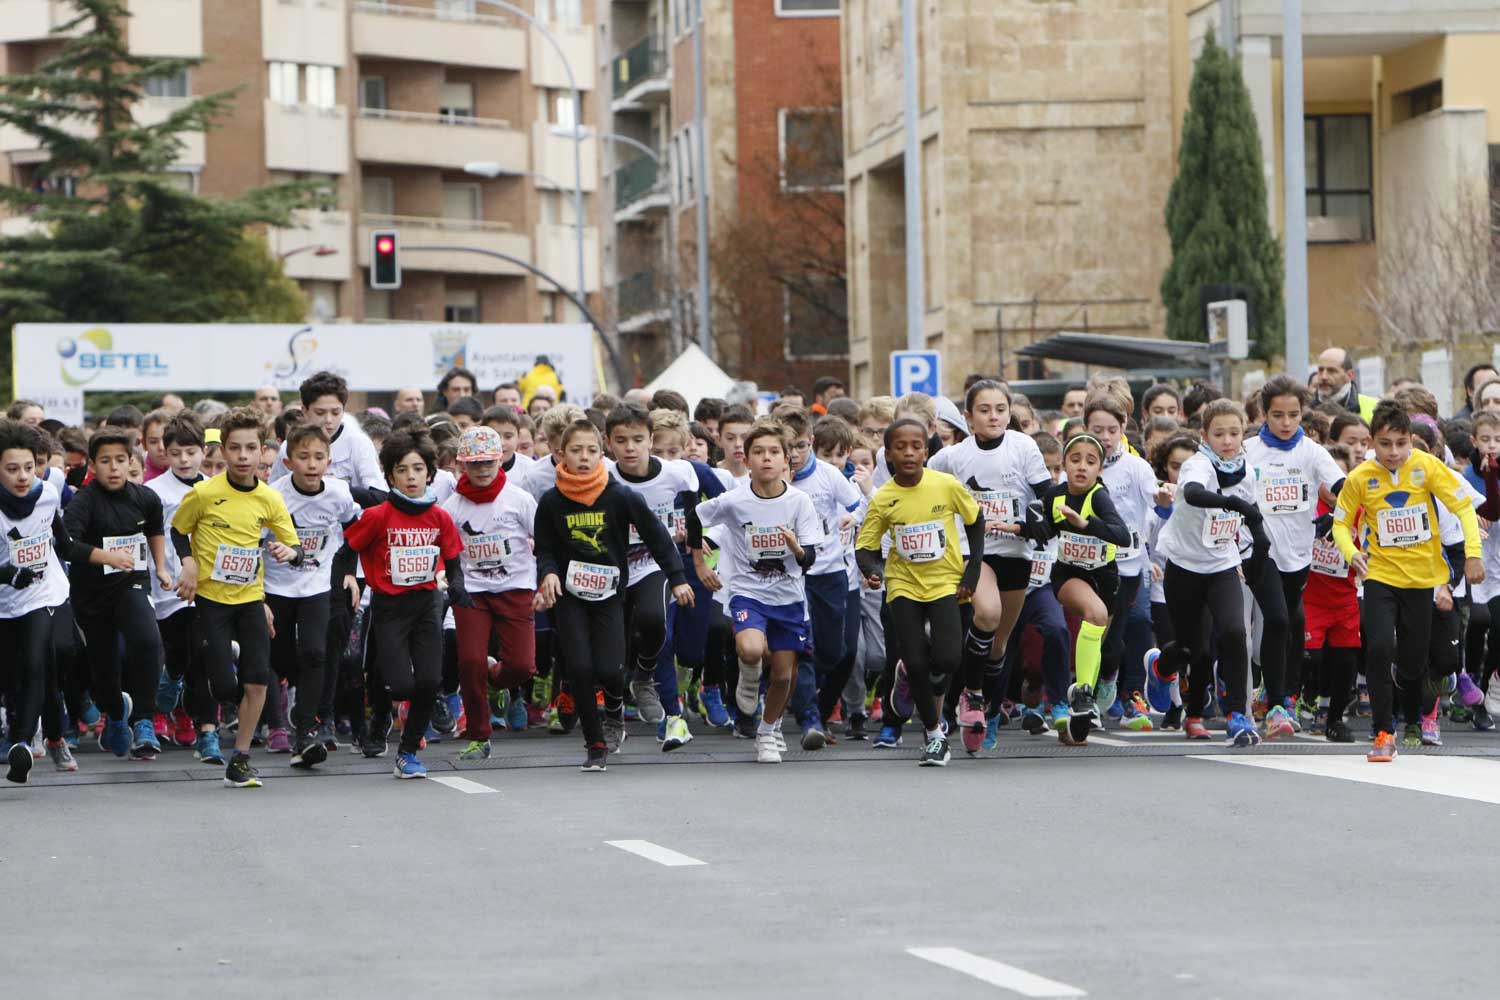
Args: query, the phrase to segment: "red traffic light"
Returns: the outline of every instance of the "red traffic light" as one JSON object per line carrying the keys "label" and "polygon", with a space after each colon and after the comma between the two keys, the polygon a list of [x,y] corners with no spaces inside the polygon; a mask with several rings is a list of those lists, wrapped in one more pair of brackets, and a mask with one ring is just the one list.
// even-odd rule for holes
{"label": "red traffic light", "polygon": [[383,254],[389,254],[394,248],[394,241],[389,237],[381,237],[376,244],[377,251]]}

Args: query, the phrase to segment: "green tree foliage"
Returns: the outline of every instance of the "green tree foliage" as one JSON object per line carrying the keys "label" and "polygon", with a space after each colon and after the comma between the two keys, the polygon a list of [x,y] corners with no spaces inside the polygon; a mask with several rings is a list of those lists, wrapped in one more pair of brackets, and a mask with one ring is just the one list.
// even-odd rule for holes
{"label": "green tree foliage", "polygon": [[1281,352],[1284,341],[1283,265],[1280,246],[1270,229],[1258,131],[1248,92],[1238,66],[1209,33],[1195,67],[1183,128],[1177,175],[1170,189],[1165,215],[1173,257],[1159,288],[1168,313],[1167,334],[1172,340],[1205,341],[1199,289],[1205,284],[1232,282],[1253,288],[1255,321],[1249,333],[1256,355],[1267,359]]}
{"label": "green tree foliage", "polygon": [[0,121],[33,136],[47,153],[25,185],[0,184],[4,213],[34,220],[30,232],[0,239],[0,379],[10,379],[10,327],[17,322],[124,322],[301,321],[307,306],[295,282],[285,276],[256,229],[288,223],[289,212],[319,196],[312,185],[281,185],[253,190],[236,199],[200,197],[182,189],[167,170],[183,148],[183,134],[210,130],[226,111],[231,91],[188,99],[155,125],[137,123],[132,110],[143,99],[148,81],[176,75],[199,64],[199,60],[131,55],[126,41],[126,0],[70,0],[78,16],[56,30],[64,39],[59,52],[32,72],[0,76]]}

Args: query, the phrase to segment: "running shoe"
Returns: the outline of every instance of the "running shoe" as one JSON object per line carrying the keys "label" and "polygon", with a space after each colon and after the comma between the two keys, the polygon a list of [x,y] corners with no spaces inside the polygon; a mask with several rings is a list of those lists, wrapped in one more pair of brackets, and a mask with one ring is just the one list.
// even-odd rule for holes
{"label": "running shoe", "polygon": [[1472,720],[1473,714],[1470,708],[1465,706],[1458,701],[1454,701],[1449,704],[1447,711],[1449,720],[1456,724],[1468,723]]}
{"label": "running shoe", "polygon": [[782,763],[781,752],[778,750],[773,732],[760,731],[755,738],[755,746],[758,763]]}
{"label": "running shoe", "polygon": [[137,720],[133,727],[133,735],[129,751],[131,758],[139,760],[154,760],[161,752],[161,746],[156,737],[153,722],[147,719]]}
{"label": "running shoe", "polygon": [[661,746],[662,752],[671,752],[689,743],[693,738],[685,719],[681,714],[668,717],[665,721],[665,735]]}
{"label": "running shoe", "polygon": [[1088,685],[1075,684],[1069,687],[1068,698],[1068,721],[1067,730],[1074,743],[1081,744],[1085,742],[1088,734],[1094,727],[1101,725],[1099,708],[1092,688]]}
{"label": "running shoe", "polygon": [[1000,703],[997,709],[997,713],[998,724],[1001,728],[1005,727],[1012,719],[1018,717],[1021,712],[1014,702],[1008,699],[1003,699]]}
{"label": "running shoe", "polygon": [[[1264,722],[1264,734],[1266,740],[1273,740],[1283,737],[1290,738],[1295,732],[1289,714],[1283,706],[1273,706],[1267,713]],[[1231,726],[1233,719],[1231,715]]]}
{"label": "running shoe", "polygon": [[1161,729],[1165,731],[1177,731],[1183,729],[1184,710],[1183,706],[1174,704],[1164,713],[1161,725]]}
{"label": "running shoe", "polygon": [[[352,720],[346,717],[339,717],[334,725],[334,735],[339,745],[347,745],[352,748],[357,744]],[[325,738],[325,746],[328,743]]]}
{"label": "running shoe", "polygon": [[852,741],[866,741],[868,737],[866,726],[866,718],[863,714],[855,713],[850,715],[846,729],[846,738]]}
{"label": "running shoe", "polygon": [[723,700],[721,689],[716,685],[704,686],[700,693],[700,702],[706,724],[714,728],[726,728],[730,723],[728,712]]}
{"label": "running shoe", "polygon": [[134,741],[131,727],[128,721],[133,709],[132,699],[128,693],[122,693],[123,707],[123,716],[120,720],[110,719],[104,720],[104,728],[100,738],[100,747],[122,758],[129,754]]}
{"label": "running shoe", "polygon": [[772,733],[778,752],[784,753],[787,752],[788,748],[781,726],[778,724],[773,728]]}
{"label": "running shoe", "polygon": [[158,712],[153,715],[152,722],[153,731],[159,745],[169,745],[173,743],[170,719],[166,713]]}
{"label": "running shoe", "polygon": [[77,772],[78,764],[65,740],[47,740],[46,749],[48,755],[52,760],[56,769],[61,772]]}
{"label": "running shoe", "polygon": [[868,715],[868,721],[872,724],[877,724],[882,722],[883,716],[883,703],[881,698],[875,697],[872,701]]}
{"label": "running shoe", "polygon": [[446,734],[451,735],[452,727],[456,721],[448,707],[445,696],[440,693],[435,697],[433,708],[428,725],[429,729],[439,736]]}
{"label": "running shoe", "polygon": [[891,749],[899,747],[901,743],[901,730],[899,726],[893,725],[883,725],[872,746],[876,749]]}
{"label": "running shoe", "polygon": [[8,769],[6,775],[7,780],[19,784],[26,783],[34,762],[34,758],[29,745],[24,743],[14,743],[9,748],[6,754]]}
{"label": "running shoe", "polygon": [[734,724],[734,736],[738,739],[754,740],[756,734],[758,723],[757,713],[749,713],[739,712],[736,717]]}
{"label": "running shoe", "polygon": [[1409,723],[1404,726],[1403,735],[1400,742],[1402,746],[1409,747],[1417,747],[1423,745],[1423,736],[1421,728],[1418,724],[1413,723]]}
{"label": "running shoe", "polygon": [[640,720],[649,724],[658,724],[667,717],[655,682],[650,675],[639,674],[637,679],[630,685]]}
{"label": "running shoe", "polygon": [[550,735],[565,735],[567,731],[562,722],[561,715],[555,703],[547,708],[547,728]]}
{"label": "running shoe", "polygon": [[194,758],[204,763],[221,766],[225,765],[226,760],[222,753],[218,731],[199,732],[195,740]]}
{"label": "running shoe", "polygon": [[[984,697],[981,693],[964,689],[959,696],[957,711],[957,720],[964,750],[971,755],[978,753],[984,742],[987,726],[984,710]],[[999,725],[998,715],[995,720],[997,729]]]}
{"label": "running shoe", "polygon": [[814,751],[822,749],[828,742],[828,736],[820,720],[814,716],[807,719],[802,728],[800,743],[802,749],[806,751]]}
{"label": "running shoe", "polygon": [[1422,746],[1439,747],[1443,746],[1440,729],[1439,714],[1436,706],[1431,714],[1422,716],[1420,726],[1420,738]]}
{"label": "running shoe", "polygon": [[609,753],[619,753],[627,735],[623,718],[614,714],[606,714],[602,721],[604,740]]}
{"label": "running shoe", "polygon": [[1389,732],[1381,731],[1376,734],[1373,746],[1367,753],[1367,762],[1392,762],[1398,754],[1393,734]]}
{"label": "running shoe", "polygon": [[890,695],[890,699],[892,711],[899,717],[903,719],[910,719],[914,713],[915,708],[912,698],[912,693],[906,667],[903,661],[898,660],[895,669],[895,676]]}
{"label": "running shoe", "polygon": [[741,664],[738,671],[738,678],[735,690],[735,704],[741,715],[754,715],[758,707],[760,696],[760,683],[762,668],[758,665],[750,667]]}
{"label": "running shoe", "polygon": [[1356,711],[1356,717],[1366,718],[1371,716],[1372,710],[1369,689],[1366,683],[1361,682],[1358,686],[1357,692]]}
{"label": "running shoe", "polygon": [[71,750],[75,750],[79,748],[80,734],[76,727],[70,725],[64,735],[64,740]]}
{"label": "running shoe", "polygon": [[1197,741],[1208,740],[1212,737],[1201,717],[1188,717],[1184,719],[1182,728],[1186,739]]}
{"label": "running shoe", "polygon": [[399,779],[419,779],[427,777],[427,769],[414,753],[403,751],[399,751],[393,767],[393,775]]}
{"label": "running shoe", "polygon": [[361,746],[361,751],[366,758],[372,759],[382,757],[387,753],[390,727],[389,719],[376,717],[370,721]]}
{"label": "running shoe", "polygon": [[288,765],[302,769],[309,769],[327,760],[328,753],[315,728],[299,735],[292,749]]}
{"label": "running shoe", "polygon": [[1261,686],[1256,689],[1252,697],[1252,703],[1251,707],[1253,718],[1258,721],[1263,720],[1269,709],[1269,703],[1265,687]]}
{"label": "running shoe", "polygon": [[1050,709],[1050,724],[1055,731],[1061,732],[1067,728],[1069,716],[1068,707],[1064,704],[1059,702],[1053,704]]}
{"label": "running shoe", "polygon": [[290,753],[293,749],[289,731],[282,727],[276,727],[269,731],[266,744],[266,751],[273,754]]}
{"label": "running shoe", "polygon": [[1123,718],[1124,709],[1118,698],[1118,687],[1117,680],[1101,680],[1098,684],[1096,691],[1096,699],[1100,707],[1101,717],[1106,717],[1118,722]]}
{"label": "running shoe", "polygon": [[466,748],[458,754],[458,760],[465,762],[479,762],[490,758],[492,750],[489,740],[476,740],[470,742]]}
{"label": "running shoe", "polygon": [[1324,735],[1328,743],[1354,743],[1354,737],[1347,724],[1343,719],[1330,719],[1327,723]]}
{"label": "running shoe", "polygon": [[488,693],[488,699],[492,730],[502,730],[507,728],[505,707],[503,703],[504,691],[498,688],[489,688]]}
{"label": "running shoe", "polygon": [[593,743],[586,746],[586,762],[579,769],[584,772],[604,772],[607,768],[608,751],[604,743]]}
{"label": "running shoe", "polygon": [[170,724],[172,732],[172,741],[176,746],[187,747],[195,745],[196,739],[196,727],[191,717],[183,708],[179,706],[173,710],[170,719]]}
{"label": "running shoe", "polygon": [[319,723],[317,729],[317,737],[327,753],[335,753],[340,745],[334,724],[330,721],[324,720]]}
{"label": "running shoe", "polygon": [[918,763],[924,767],[945,767],[951,758],[948,740],[941,734],[929,740],[925,745]]}
{"label": "running shoe", "polygon": [[1316,724],[1319,711],[1315,700],[1310,701],[1299,695],[1295,700],[1292,713],[1294,723],[1297,725],[1299,732],[1305,729],[1309,730]]}
{"label": "running shoe", "polygon": [[1482,732],[1492,731],[1495,727],[1492,716],[1483,703],[1473,707],[1471,711],[1471,722],[1475,730]]}
{"label": "running shoe", "polygon": [[1293,733],[1298,733],[1302,732],[1303,727],[1301,722],[1298,717],[1297,703],[1298,699],[1288,695],[1283,701],[1282,707],[1286,715],[1292,726]]}
{"label": "running shoe", "polygon": [[1456,693],[1459,683],[1457,673],[1449,673],[1440,680],[1437,685],[1437,694],[1441,697],[1450,697]]}
{"label": "running shoe", "polygon": [[1500,716],[1500,673],[1491,677],[1489,685],[1485,692],[1482,706],[1490,717]]}
{"label": "running shoe", "polygon": [[238,788],[251,788],[262,787],[258,772],[250,763],[249,754],[236,753],[228,763],[223,781],[226,786]]}
{"label": "running shoe", "polygon": [[1329,710],[1326,708],[1319,708],[1316,713],[1308,731],[1312,735],[1326,735],[1329,722]]}
{"label": "running shoe", "polygon": [[507,706],[506,717],[507,727],[514,732],[522,732],[526,730],[529,720],[526,700],[512,692]]}
{"label": "running shoe", "polygon": [[100,720],[101,714],[90,696],[85,695],[84,701],[80,711],[79,721],[85,728],[91,728]]}
{"label": "running shoe", "polygon": [[1253,720],[1246,717],[1242,712],[1231,712],[1227,718],[1226,738],[1225,742],[1227,746],[1242,748],[1258,745],[1261,741],[1261,736]]}
{"label": "running shoe", "polygon": [[1149,732],[1154,728],[1145,699],[1140,691],[1136,691],[1131,693],[1129,698],[1120,703],[1123,707],[1121,719],[1121,727],[1130,730],[1140,732]]}
{"label": "running shoe", "polygon": [[547,721],[545,712],[539,707],[528,700],[524,700],[528,723],[528,728],[540,728],[544,726]]}
{"label": "running shoe", "polygon": [[1176,680],[1176,676],[1165,677],[1158,675],[1157,668],[1161,653],[1159,649],[1153,648],[1147,651],[1143,659],[1147,681],[1146,694],[1149,705],[1155,712],[1166,712],[1172,705],[1170,693],[1172,682]]}
{"label": "running shoe", "polygon": [[843,709],[842,702],[840,701],[835,703],[832,713],[826,721],[830,727],[835,726],[843,722]]}
{"label": "running shoe", "polygon": [[[987,719],[984,737],[981,746],[982,750],[994,750],[998,744],[999,721],[998,716],[993,716]],[[1035,718],[1038,725],[1045,727],[1045,722],[1038,712]],[[1023,716],[1023,725],[1026,720]]]}
{"label": "running shoe", "polygon": [[[1023,706],[1020,725],[1023,730],[1030,735],[1035,736],[1042,734],[1048,728],[1048,721],[1040,706]],[[986,748],[992,748],[993,745],[987,734],[986,741]]]}

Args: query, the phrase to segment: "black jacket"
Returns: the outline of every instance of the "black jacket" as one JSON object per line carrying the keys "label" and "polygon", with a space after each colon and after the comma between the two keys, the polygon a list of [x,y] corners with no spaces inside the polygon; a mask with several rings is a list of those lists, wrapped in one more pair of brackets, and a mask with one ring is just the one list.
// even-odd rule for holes
{"label": "black jacket", "polygon": [[536,513],[534,533],[538,580],[552,573],[563,579],[569,562],[576,561],[615,566],[620,572],[619,593],[624,594],[629,578],[629,527],[633,522],[640,537],[673,587],[686,583],[683,564],[672,538],[641,497],[629,488],[610,480],[594,504],[587,507],[566,497],[555,487],[543,494]]}

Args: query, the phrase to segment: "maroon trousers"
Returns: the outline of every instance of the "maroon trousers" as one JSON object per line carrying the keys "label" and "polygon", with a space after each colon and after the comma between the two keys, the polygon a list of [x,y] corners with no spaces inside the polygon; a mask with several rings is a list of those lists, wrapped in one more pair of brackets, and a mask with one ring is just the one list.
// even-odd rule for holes
{"label": "maroon trousers", "polygon": [[[466,718],[464,739],[482,741],[491,738],[492,730],[488,691],[491,685],[507,689],[520,686],[534,676],[536,669],[533,590],[513,590],[496,593],[472,592],[473,608],[454,607],[460,691]],[[498,639],[497,664],[492,672],[488,662],[492,634]]]}

